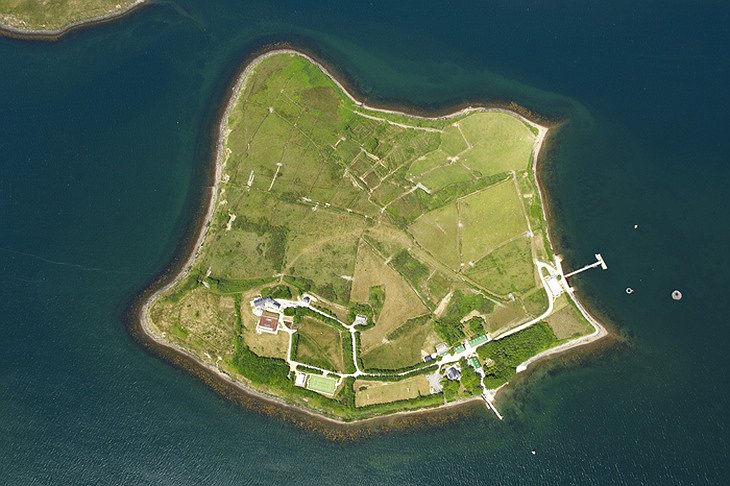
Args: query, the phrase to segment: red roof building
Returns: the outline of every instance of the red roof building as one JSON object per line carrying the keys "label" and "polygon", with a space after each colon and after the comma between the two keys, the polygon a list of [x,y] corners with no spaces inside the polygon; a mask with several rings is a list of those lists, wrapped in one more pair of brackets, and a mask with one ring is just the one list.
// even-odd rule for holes
{"label": "red roof building", "polygon": [[275,333],[277,332],[279,315],[271,312],[263,312],[260,318],[257,326],[257,330],[266,332]]}

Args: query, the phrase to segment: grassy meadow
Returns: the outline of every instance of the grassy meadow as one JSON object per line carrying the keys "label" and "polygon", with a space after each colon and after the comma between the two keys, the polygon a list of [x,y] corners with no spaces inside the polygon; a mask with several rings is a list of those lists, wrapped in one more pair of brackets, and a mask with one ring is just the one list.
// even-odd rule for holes
{"label": "grassy meadow", "polygon": [[[548,304],[533,262],[545,256],[545,226],[531,169],[536,133],[518,116],[498,111],[468,111],[448,118],[428,119],[373,110],[354,102],[316,65],[299,55],[277,54],[262,59],[250,71],[234,100],[227,121],[228,133],[216,205],[205,240],[188,276],[154,303],[149,316],[153,329],[260,389],[285,397],[290,401],[342,417],[357,418],[390,410],[383,403],[397,401],[405,408],[443,404],[443,397],[424,397],[424,376],[383,383],[348,378],[332,400],[292,386],[287,374],[287,334],[257,334],[248,301],[273,285],[285,295],[308,293],[343,320],[365,311],[371,323],[357,333],[357,351],[361,369],[392,372],[414,368],[443,341],[451,344],[483,332],[503,332],[538,314]],[[301,363],[343,373],[353,371],[349,334],[310,316],[297,321],[293,353]],[[576,323],[562,315],[548,322],[557,337],[581,331]]]}
{"label": "grassy meadow", "polygon": [[0,0],[0,23],[19,29],[28,30],[51,31],[61,30],[72,24],[124,11],[137,2],[133,0],[57,0],[49,1],[27,0]]}

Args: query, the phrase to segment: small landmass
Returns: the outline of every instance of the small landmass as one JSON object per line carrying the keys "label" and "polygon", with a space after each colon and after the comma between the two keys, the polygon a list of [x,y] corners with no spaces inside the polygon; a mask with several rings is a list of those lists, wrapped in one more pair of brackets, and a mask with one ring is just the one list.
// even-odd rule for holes
{"label": "small landmass", "polygon": [[144,4],[146,0],[56,0],[43,2],[24,0],[0,0],[0,31],[10,35],[24,36],[50,39],[55,38],[72,29],[80,26],[102,22],[124,15]]}
{"label": "small landmass", "polygon": [[[606,332],[577,301],[551,245],[535,165],[547,128],[505,109],[467,108],[443,117],[425,117],[368,107],[351,96],[318,62],[295,51],[273,51],[254,60],[242,73],[221,123],[215,181],[209,211],[193,254],[177,279],[154,294],[143,308],[142,326],[153,339],[189,355],[239,385],[336,420],[348,421],[481,399],[494,411],[494,393],[538,358],[599,338]],[[598,254],[596,262],[583,268],[606,267]]]}

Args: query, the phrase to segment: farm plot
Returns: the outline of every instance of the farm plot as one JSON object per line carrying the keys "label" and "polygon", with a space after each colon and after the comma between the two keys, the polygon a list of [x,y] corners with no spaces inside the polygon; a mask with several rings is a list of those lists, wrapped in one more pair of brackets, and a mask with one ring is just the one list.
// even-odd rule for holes
{"label": "farm plot", "polygon": [[299,325],[297,332],[298,340],[296,350],[296,360],[303,363],[334,371],[345,372],[343,353],[343,339],[349,339],[349,335],[343,336],[344,332],[337,329],[330,325],[306,316]]}
{"label": "farm plot", "polygon": [[535,141],[535,135],[525,123],[514,116],[499,112],[476,112],[459,121],[459,126],[471,148],[460,156],[464,165],[485,175],[491,175],[509,171],[527,169]]}
{"label": "farm plot", "polygon": [[458,216],[456,204],[451,204],[426,214],[419,218],[408,229],[419,244],[436,258],[451,268],[456,270],[460,265],[459,239],[458,228]]}
{"label": "farm plot", "polygon": [[[414,355],[420,360],[420,348],[410,345],[404,347],[400,341],[392,343],[385,337],[410,319],[428,313],[429,311],[401,275],[392,268],[365,243],[360,242],[351,295],[352,300],[358,302],[369,302],[371,287],[381,287],[384,295],[383,306],[375,326],[361,333],[361,353],[365,367],[372,368],[394,369],[405,366],[399,358],[405,358],[405,361],[412,361]],[[430,325],[423,324],[424,333],[428,334]],[[407,356],[401,356],[405,350]]]}
{"label": "farm plot", "polygon": [[524,238],[519,238],[500,247],[483,258],[466,271],[466,275],[484,287],[502,296],[512,292],[523,292],[537,286],[534,265],[532,259],[530,239]]}
{"label": "farm plot", "polygon": [[354,384],[355,396],[355,403],[357,407],[361,407],[371,405],[411,399],[431,394],[428,382],[425,376],[420,375],[393,382],[374,381],[364,380],[356,380]]}
{"label": "farm plot", "polygon": [[462,257],[464,262],[475,262],[508,240],[527,232],[527,225],[522,206],[515,188],[511,180],[493,186],[470,196],[465,197],[458,201],[459,209]]}

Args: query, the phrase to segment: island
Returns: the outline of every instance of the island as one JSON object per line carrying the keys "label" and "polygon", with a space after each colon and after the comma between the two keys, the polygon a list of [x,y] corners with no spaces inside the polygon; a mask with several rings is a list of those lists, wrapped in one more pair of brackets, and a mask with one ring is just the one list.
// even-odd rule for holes
{"label": "island", "polygon": [[50,40],[55,39],[76,28],[108,21],[130,13],[143,5],[146,0],[56,0],[49,2],[43,2],[24,0],[0,0],[0,34],[18,37]]}
{"label": "island", "polygon": [[[399,412],[415,411],[482,399],[496,414],[495,393],[536,359],[600,338],[607,333],[576,298],[551,243],[535,166],[548,129],[507,108],[467,107],[444,116],[424,116],[371,107],[356,99],[319,61],[294,50],[274,50],[255,58],[240,74],[222,117],[209,205],[193,249],[176,277],[149,294],[140,312],[141,326],[153,341],[187,355],[225,379],[260,396],[346,423]],[[599,254],[596,262],[585,267],[607,266]]]}

